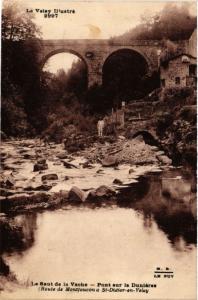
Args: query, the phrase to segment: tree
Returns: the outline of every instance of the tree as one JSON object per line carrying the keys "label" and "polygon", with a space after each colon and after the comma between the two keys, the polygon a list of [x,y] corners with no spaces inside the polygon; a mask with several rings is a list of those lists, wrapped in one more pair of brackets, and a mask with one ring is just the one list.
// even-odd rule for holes
{"label": "tree", "polygon": [[[27,114],[29,105],[29,111],[32,112],[32,109],[27,100],[31,100],[34,96],[31,95],[36,89],[38,85],[40,75],[40,71],[38,63],[38,51],[39,43],[34,40],[34,42],[28,44],[24,42],[28,39],[32,39],[37,37],[39,33],[39,29],[33,21],[34,15],[26,14],[19,2],[9,0],[5,0],[3,4],[2,15],[2,66],[1,70],[2,86],[2,130],[6,132],[9,135],[18,135],[23,134],[26,129],[28,130],[28,116]],[[17,122],[17,115],[20,122]]]}
{"label": "tree", "polygon": [[120,36],[115,37],[111,39],[111,42],[118,41],[128,41],[133,39],[152,40],[157,40],[168,39],[173,41],[176,40],[188,39],[196,27],[196,17],[191,14],[189,9],[191,4],[185,2],[180,5],[173,3],[167,3],[161,11],[153,15],[143,15],[141,18],[140,24],[130,30],[126,33]]}
{"label": "tree", "polygon": [[34,14],[32,13],[26,13],[25,9],[20,2],[13,1],[9,0],[4,0],[3,4],[2,15],[2,40],[6,40],[15,41],[30,39],[31,38],[40,37],[40,31],[38,27],[34,22]]}

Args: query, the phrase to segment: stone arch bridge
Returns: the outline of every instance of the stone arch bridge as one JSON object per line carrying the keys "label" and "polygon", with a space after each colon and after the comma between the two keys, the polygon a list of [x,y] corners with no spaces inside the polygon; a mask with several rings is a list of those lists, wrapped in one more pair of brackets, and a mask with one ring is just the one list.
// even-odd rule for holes
{"label": "stone arch bridge", "polygon": [[[158,70],[159,64],[159,52],[162,48],[162,41],[146,40],[133,40],[126,43],[112,42],[111,40],[99,39],[59,39],[57,40],[41,40],[40,61],[41,67],[43,67],[46,61],[52,56],[56,54],[65,52],[75,54],[84,61],[87,67],[88,81],[88,85],[89,87],[95,84],[102,84],[102,79],[103,65],[109,56],[117,51],[122,49],[126,49],[134,51],[140,55],[144,58],[147,64],[147,74],[151,75],[153,71]],[[181,52],[186,52],[187,46],[187,41],[181,41],[177,43],[181,50]]]}

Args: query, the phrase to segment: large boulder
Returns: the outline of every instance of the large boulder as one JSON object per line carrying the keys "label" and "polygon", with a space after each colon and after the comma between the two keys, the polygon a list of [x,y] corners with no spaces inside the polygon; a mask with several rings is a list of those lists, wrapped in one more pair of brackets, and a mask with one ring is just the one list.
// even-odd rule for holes
{"label": "large boulder", "polygon": [[123,183],[121,180],[116,178],[116,179],[113,180],[113,184],[120,185],[124,184]]}
{"label": "large boulder", "polygon": [[103,185],[98,188],[90,191],[86,199],[86,201],[90,202],[106,200],[111,199],[116,193],[114,189],[110,187]]}
{"label": "large boulder", "polygon": [[84,202],[86,199],[86,193],[79,188],[75,186],[73,186],[71,190],[69,192],[69,199],[71,202],[80,203]]}
{"label": "large boulder", "polygon": [[108,196],[106,197],[111,196],[116,194],[116,193],[114,189],[105,185],[103,185],[99,187],[95,190],[95,195],[99,197]]}
{"label": "large boulder", "polygon": [[58,180],[58,178],[57,174],[48,174],[44,175],[41,177],[42,181],[51,180]]}
{"label": "large boulder", "polygon": [[114,167],[118,165],[118,161],[116,157],[110,156],[106,157],[101,161],[103,167]]}
{"label": "large boulder", "polygon": [[136,171],[132,168],[129,169],[129,174],[131,174],[135,172]]}
{"label": "large boulder", "polygon": [[[48,165],[45,163],[41,163],[37,162],[34,166],[33,168],[33,172],[40,171],[48,169]],[[43,159],[42,161],[44,161]]]}
{"label": "large boulder", "polygon": [[157,157],[159,161],[163,164],[167,165],[171,165],[172,163],[172,161],[168,156],[164,155],[158,155]]}

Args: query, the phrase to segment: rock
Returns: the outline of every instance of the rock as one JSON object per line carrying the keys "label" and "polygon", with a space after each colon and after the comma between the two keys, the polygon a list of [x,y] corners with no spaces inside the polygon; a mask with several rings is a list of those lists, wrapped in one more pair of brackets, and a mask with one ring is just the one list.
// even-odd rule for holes
{"label": "rock", "polygon": [[85,201],[86,200],[86,196],[85,192],[78,188],[79,187],[74,186],[69,192],[69,199],[70,201],[80,203]]}
{"label": "rock", "polygon": [[98,174],[104,174],[104,170],[100,169],[99,169],[95,172]]}
{"label": "rock", "polygon": [[41,158],[37,160],[37,163],[40,164],[46,164],[46,159]]}
{"label": "rock", "polygon": [[15,185],[15,181],[13,177],[13,175],[12,177],[11,175],[7,177],[5,183],[7,187],[13,187]]}
{"label": "rock", "polygon": [[142,135],[139,135],[135,137],[134,140],[139,142],[144,143],[144,139]]}
{"label": "rock", "polygon": [[150,146],[151,149],[155,151],[158,151],[158,147],[156,146]]}
{"label": "rock", "polygon": [[114,179],[113,182],[113,184],[120,185],[124,184],[123,183],[122,181],[118,179]]}
{"label": "rock", "polygon": [[118,166],[116,166],[115,165],[114,170],[120,170]]}
{"label": "rock", "polygon": [[40,185],[36,184],[32,184],[32,185],[27,186],[23,189],[26,191],[48,191],[53,187],[50,185],[44,184]]}
{"label": "rock", "polygon": [[78,167],[68,162],[62,161],[64,166],[69,169],[77,168]]}
{"label": "rock", "polygon": [[53,187],[50,185],[44,184],[39,186],[38,186],[36,190],[39,191],[48,191]]}
{"label": "rock", "polygon": [[34,165],[33,172],[40,171],[48,169],[48,165],[46,163],[40,164],[42,163],[37,163]]}
{"label": "rock", "polygon": [[39,192],[32,195],[28,194],[30,193],[25,193],[18,195],[9,196],[6,200],[1,202],[1,211],[4,212],[19,211],[23,211],[27,209],[27,211],[29,211],[32,205],[32,208],[38,208],[40,203],[47,203],[50,197],[50,195],[46,192],[39,193]]}
{"label": "rock", "polygon": [[102,197],[106,196],[107,197],[115,195],[116,193],[114,189],[110,187],[103,185],[101,186],[95,190],[95,195],[98,197]]}
{"label": "rock", "polygon": [[63,164],[59,161],[55,162],[52,164],[56,166],[56,165],[59,166],[57,165],[61,165]]}
{"label": "rock", "polygon": [[35,157],[35,153],[33,152],[28,152],[30,153],[25,153],[23,156],[24,159],[30,159]]}
{"label": "rock", "polygon": [[94,190],[91,190],[88,195],[86,199],[86,201],[91,202],[100,200],[100,201],[109,199],[110,198],[116,194],[115,190],[107,186],[103,185],[98,188]]}
{"label": "rock", "polygon": [[165,154],[164,151],[157,151],[156,154],[156,156],[160,156]]}
{"label": "rock", "polygon": [[167,157],[169,156],[164,155],[161,155],[157,156],[158,160],[162,163],[167,165],[171,165],[172,164],[172,160],[169,158]]}
{"label": "rock", "polygon": [[16,191],[6,189],[4,188],[0,188],[0,195],[4,197],[10,196],[14,194],[15,192]]}
{"label": "rock", "polygon": [[113,167],[118,165],[118,162],[116,158],[114,157],[109,156],[109,157],[104,158],[101,162],[103,167]]}
{"label": "rock", "polygon": [[69,176],[65,176],[64,179],[65,180],[69,180],[70,179]]}
{"label": "rock", "polygon": [[13,176],[11,175],[5,176],[1,175],[0,180],[0,186],[4,188],[11,188],[15,185],[15,181]]}
{"label": "rock", "polygon": [[129,174],[131,174],[135,172],[136,171],[132,168],[130,169],[129,170]]}
{"label": "rock", "polygon": [[57,174],[45,174],[47,175],[43,175],[41,178],[42,181],[49,180],[58,180],[58,178]]}
{"label": "rock", "polygon": [[8,153],[4,152],[1,152],[1,161],[3,161],[8,158],[9,154],[8,156]]}
{"label": "rock", "polygon": [[61,153],[56,155],[59,159],[67,159],[68,158],[68,154],[64,153]]}
{"label": "rock", "polygon": [[82,164],[82,167],[85,168],[91,169],[95,167],[88,162],[86,162]]}

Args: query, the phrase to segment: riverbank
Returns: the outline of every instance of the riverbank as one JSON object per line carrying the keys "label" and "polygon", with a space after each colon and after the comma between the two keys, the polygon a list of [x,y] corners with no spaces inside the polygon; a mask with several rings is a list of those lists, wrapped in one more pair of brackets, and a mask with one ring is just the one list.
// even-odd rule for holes
{"label": "riverbank", "polygon": [[[31,211],[35,209],[51,209],[69,203],[78,203],[97,199],[99,189],[99,194],[103,196],[109,195],[109,190],[112,191],[111,196],[116,193],[117,189],[137,181],[138,177],[148,172],[158,172],[166,166],[171,164],[171,160],[161,151],[155,146],[147,145],[141,137],[131,140],[127,140],[121,136],[114,142],[109,142],[109,138],[103,138],[92,144],[92,146],[74,153],[68,153],[63,144],[59,144],[51,143],[47,144],[38,139],[30,140],[18,140],[3,142],[1,146],[2,161],[1,184],[1,210],[6,213],[13,212]],[[77,195],[71,197],[72,193]]]}

